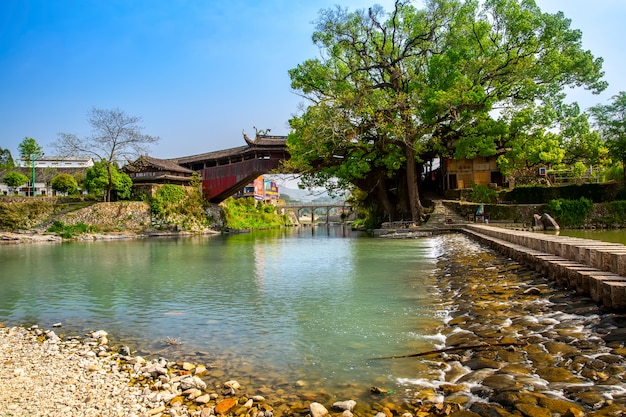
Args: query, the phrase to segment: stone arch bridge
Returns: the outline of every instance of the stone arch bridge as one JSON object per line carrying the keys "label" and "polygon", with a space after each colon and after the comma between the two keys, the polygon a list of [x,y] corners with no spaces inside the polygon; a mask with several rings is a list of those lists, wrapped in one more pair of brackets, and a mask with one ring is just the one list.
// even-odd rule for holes
{"label": "stone arch bridge", "polygon": [[325,222],[330,224],[331,211],[335,210],[336,214],[343,215],[345,220],[353,220],[356,214],[352,209],[351,205],[343,200],[338,202],[316,203],[289,203],[278,206],[284,214],[287,210],[292,210],[299,224],[301,222],[302,214],[302,210],[309,209],[311,213],[311,224],[315,223],[316,212],[320,209],[324,209],[326,214],[317,214],[320,216],[325,216]]}

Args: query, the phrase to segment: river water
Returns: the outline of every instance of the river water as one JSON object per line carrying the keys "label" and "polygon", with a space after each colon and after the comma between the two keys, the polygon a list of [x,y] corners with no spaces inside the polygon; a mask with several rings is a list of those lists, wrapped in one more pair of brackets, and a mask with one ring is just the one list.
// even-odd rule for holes
{"label": "river water", "polygon": [[[345,228],[320,226],[216,236],[1,246],[0,323],[48,326],[64,323],[58,333],[71,334],[100,329],[107,329],[113,342],[128,344],[141,356],[159,356],[205,364],[216,381],[236,379],[252,393],[275,394],[298,400],[334,401],[351,398],[371,402],[383,395],[387,405],[411,403],[417,411],[423,402],[444,398],[464,406],[504,400],[495,397],[502,392],[526,390],[587,407],[587,411],[617,407],[624,412],[626,367],[623,356],[626,337],[626,317],[621,313],[608,312],[564,289],[555,288],[548,279],[497,254],[462,235],[446,235],[421,239],[391,240],[371,238]],[[487,343],[500,345],[492,350],[458,351],[415,358],[381,359],[376,358]],[[537,402],[536,397],[516,399],[517,403]],[[575,346],[564,353],[554,346]],[[380,388],[373,398],[370,387]]]}

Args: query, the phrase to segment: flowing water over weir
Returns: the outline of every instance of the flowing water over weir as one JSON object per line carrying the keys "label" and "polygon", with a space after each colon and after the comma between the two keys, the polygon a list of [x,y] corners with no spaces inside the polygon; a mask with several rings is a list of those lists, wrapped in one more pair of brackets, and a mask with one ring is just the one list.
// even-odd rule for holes
{"label": "flowing water over weir", "polygon": [[[0,288],[0,321],[24,323],[43,320],[72,301],[42,295],[60,287],[67,293],[87,294],[88,300],[66,314],[64,329],[92,327],[97,323],[142,355],[203,364],[210,370],[205,381],[214,386],[235,378],[248,396],[262,394],[274,406],[274,415],[305,415],[312,400],[329,406],[336,401],[357,399],[356,415],[371,416],[384,409],[397,416],[407,411],[418,417],[427,412],[446,416],[464,408],[484,416],[579,416],[585,415],[620,416],[626,413],[626,313],[607,310],[549,281],[546,277],[503,256],[458,233],[415,240],[368,239],[345,235],[323,238],[309,233],[294,240],[271,237],[238,236],[199,245],[184,243],[147,243],[135,253],[135,243],[114,242],[106,245],[60,247],[54,254],[42,249],[11,248],[0,255],[6,269],[15,255],[33,251],[21,264],[36,264],[35,259],[45,256],[50,260],[68,251],[64,272],[54,279],[50,268],[32,269],[32,279],[41,279],[28,288],[23,280],[2,278],[4,288]],[[85,267],[106,249],[112,249],[95,284],[87,285]],[[222,278],[214,288],[194,276],[202,276],[212,269]],[[132,266],[141,252],[141,268],[149,268],[149,280],[142,280]],[[127,278],[106,279],[126,269],[132,269]],[[248,252],[253,251],[253,265],[243,265]],[[305,312],[291,303],[305,304],[314,301]],[[164,334],[181,338],[163,344]],[[81,280],[71,281],[68,274],[77,274]],[[228,304],[228,309],[220,312],[221,304]]]}

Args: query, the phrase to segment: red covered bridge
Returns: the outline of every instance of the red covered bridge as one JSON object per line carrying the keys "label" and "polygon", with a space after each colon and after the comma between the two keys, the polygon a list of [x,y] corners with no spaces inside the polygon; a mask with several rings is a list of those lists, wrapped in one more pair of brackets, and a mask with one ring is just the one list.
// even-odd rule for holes
{"label": "red covered bridge", "polygon": [[203,193],[211,202],[220,202],[234,194],[257,177],[278,167],[281,160],[288,159],[289,155],[286,145],[286,136],[270,136],[258,131],[253,141],[245,133],[243,134],[247,145],[234,148],[173,159],[171,161],[201,174]]}

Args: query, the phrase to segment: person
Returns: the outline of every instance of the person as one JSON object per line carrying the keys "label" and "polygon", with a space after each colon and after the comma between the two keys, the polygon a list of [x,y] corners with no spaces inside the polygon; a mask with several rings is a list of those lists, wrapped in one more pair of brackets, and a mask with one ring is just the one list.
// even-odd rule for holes
{"label": "person", "polygon": [[485,222],[484,207],[483,203],[480,203],[480,204],[477,209],[475,215],[475,219],[476,221]]}

